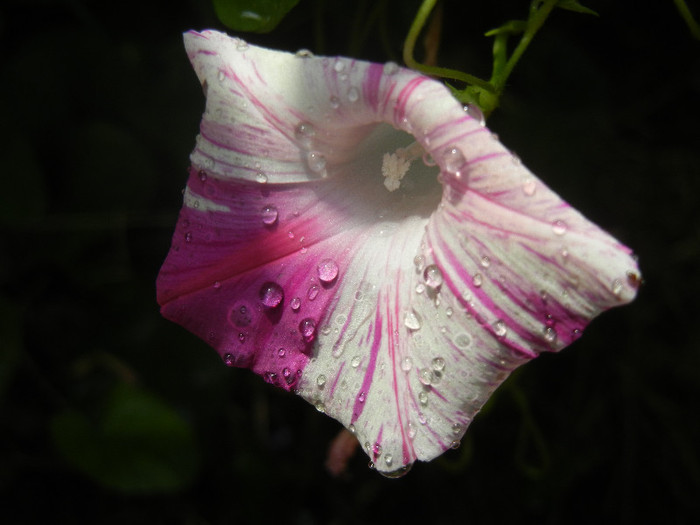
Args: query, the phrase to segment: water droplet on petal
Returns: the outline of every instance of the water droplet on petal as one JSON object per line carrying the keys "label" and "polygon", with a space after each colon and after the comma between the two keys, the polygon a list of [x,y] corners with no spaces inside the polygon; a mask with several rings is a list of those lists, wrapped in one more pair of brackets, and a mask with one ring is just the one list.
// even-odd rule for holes
{"label": "water droplet on petal", "polygon": [[363,392],[361,392],[358,396],[358,398],[357,398],[360,403],[364,403],[364,402],[366,398],[366,394]]}
{"label": "water droplet on petal", "polygon": [[278,351],[278,357],[280,358],[284,358],[286,354],[286,350],[283,348],[279,348]]}
{"label": "water droplet on petal", "polygon": [[441,271],[437,266],[433,264],[426,267],[424,271],[424,276],[425,284],[429,287],[433,289],[437,288],[442,285],[443,281],[443,276]]}
{"label": "water droplet on petal", "polygon": [[452,426],[452,431],[454,435],[459,435],[463,430],[461,425],[457,423],[454,423]]}
{"label": "water droplet on petal", "polygon": [[444,370],[445,366],[445,360],[441,357],[437,357],[432,360],[432,367],[434,371],[440,372]]}
{"label": "water droplet on petal", "polygon": [[338,109],[340,106],[340,102],[339,98],[335,96],[331,96],[330,99],[330,104],[333,109]]}
{"label": "water droplet on petal", "polygon": [[618,279],[615,279],[612,284],[611,290],[614,295],[618,296],[621,294],[623,287],[622,281]]}
{"label": "water droplet on petal", "polygon": [[420,284],[417,284],[415,289],[416,293],[421,294],[425,291],[425,285],[422,283],[418,283]]}
{"label": "water droplet on petal", "polygon": [[345,62],[341,59],[337,59],[335,63],[334,64],[334,70],[339,73],[340,72],[344,70],[346,66]]}
{"label": "water droplet on petal", "polygon": [[187,243],[191,242],[193,237],[191,232],[186,232],[184,236],[185,240]]}
{"label": "water droplet on petal", "polygon": [[198,175],[198,177],[201,182],[205,182],[207,179],[207,175],[205,171],[203,170],[199,170]]}
{"label": "water droplet on petal", "polygon": [[407,328],[414,331],[421,329],[421,318],[413,309],[405,313],[404,323]]}
{"label": "water droplet on petal", "polygon": [[269,226],[276,224],[278,217],[278,212],[277,208],[271,205],[263,207],[261,212],[262,216],[262,221],[264,225]]}
{"label": "water droplet on petal", "polygon": [[317,268],[319,279],[322,283],[328,284],[332,282],[337,278],[339,270],[337,265],[334,260],[330,259],[323,259],[319,264]]}
{"label": "water droplet on petal", "polygon": [[301,299],[298,297],[294,297],[291,301],[290,306],[292,310],[296,312],[300,309],[301,303]]}
{"label": "water droplet on petal", "polygon": [[451,174],[460,177],[462,168],[466,162],[465,158],[460,149],[453,147],[448,147],[443,153],[443,160],[446,171]]}
{"label": "water droplet on petal", "polygon": [[213,288],[218,290],[219,289],[221,288],[221,282],[219,281],[215,281],[213,284]]}
{"label": "water droplet on petal", "polygon": [[493,324],[494,332],[498,337],[503,337],[505,336],[507,332],[507,328],[505,323],[501,320],[498,320]]}
{"label": "water droplet on petal", "polygon": [[470,336],[464,333],[460,333],[462,334],[458,334],[455,338],[455,343],[458,347],[462,348],[466,348],[467,347],[471,344],[471,340]]}
{"label": "water droplet on petal", "polygon": [[464,105],[464,111],[470,116],[478,122],[481,126],[485,126],[485,118],[483,113],[481,109],[477,106],[472,104]]}
{"label": "water droplet on petal", "polygon": [[560,236],[565,234],[567,232],[568,228],[567,224],[562,220],[555,220],[552,224],[552,230],[555,234]]}
{"label": "water droplet on petal", "polygon": [[302,48],[304,49],[299,49],[295,54],[296,57],[303,58],[310,58],[314,56],[312,52],[310,50],[306,49]]}
{"label": "water droplet on petal", "polygon": [[225,353],[223,356],[223,361],[225,365],[230,367],[234,365],[235,364],[235,360],[234,356],[230,353]]}
{"label": "water droplet on petal", "polygon": [[390,61],[385,63],[383,69],[383,73],[386,75],[392,75],[396,74],[399,70],[399,68],[398,64],[392,61]]}
{"label": "water droplet on petal", "polygon": [[427,405],[428,401],[428,395],[425,391],[421,391],[420,393],[419,391],[418,397],[419,403],[422,405]]}
{"label": "water droplet on petal", "polygon": [[237,39],[236,49],[239,51],[244,51],[248,49],[248,44],[245,40],[241,39]]}
{"label": "water droplet on petal", "polygon": [[419,377],[419,381],[424,385],[429,386],[433,383],[434,375],[432,370],[428,368],[425,368],[420,371]]}
{"label": "water droplet on petal", "polygon": [[224,71],[220,70],[219,70],[218,74],[218,78],[219,82],[223,82],[225,80],[226,76]]}
{"label": "water droplet on petal", "polygon": [[530,178],[529,178],[524,181],[522,185],[522,189],[523,193],[527,196],[531,196],[535,194],[536,188],[536,184],[534,180]]}
{"label": "water droplet on petal", "polygon": [[411,357],[406,356],[408,357],[404,357],[401,361],[401,369],[405,372],[409,372],[412,368],[413,363]]}
{"label": "water droplet on petal", "polygon": [[317,285],[311,285],[307,291],[307,298],[311,301],[313,301],[318,295],[320,291],[320,287]]}
{"label": "water droplet on petal", "polygon": [[321,374],[319,374],[316,379],[316,383],[319,388],[323,388],[325,386],[327,379],[325,375]]}
{"label": "water droplet on petal", "polygon": [[268,182],[268,178],[266,174],[262,172],[258,172],[256,175],[256,181],[259,183],[264,184]]}
{"label": "water droplet on petal", "polygon": [[477,273],[473,277],[472,281],[474,286],[478,288],[482,286],[483,282],[483,278],[482,278],[481,274]]}
{"label": "water droplet on petal", "polygon": [[283,289],[279,284],[272,282],[265,282],[262,286],[259,292],[260,299],[264,306],[268,308],[276,308],[283,301],[284,295]]}
{"label": "water droplet on petal", "polygon": [[321,173],[325,170],[326,164],[326,159],[324,155],[316,151],[311,151],[307,153],[307,163],[310,170],[315,173]]}
{"label": "water droplet on petal", "polygon": [[312,143],[316,133],[315,129],[313,125],[307,122],[302,122],[295,128],[295,137],[300,144],[305,148],[309,148]]}
{"label": "water droplet on petal", "polygon": [[353,357],[351,361],[351,365],[354,369],[355,368],[359,367],[361,360],[361,356],[357,355]]}
{"label": "water droplet on petal", "polygon": [[487,268],[490,266],[491,262],[489,257],[487,256],[483,256],[481,259],[481,266],[485,268]]}
{"label": "water droplet on petal", "polygon": [[423,162],[426,166],[431,167],[436,165],[436,163],[434,159],[430,153],[427,152],[423,154],[422,158]]}
{"label": "water droplet on petal", "polygon": [[555,329],[549,326],[544,328],[544,338],[548,343],[552,343],[556,341],[557,337],[557,333]]}
{"label": "water droplet on petal", "polygon": [[353,86],[349,88],[347,95],[348,100],[353,103],[358,101],[359,99],[359,91],[357,87]]}
{"label": "water droplet on petal", "polygon": [[315,339],[316,331],[316,325],[313,319],[309,318],[306,318],[300,322],[299,326],[299,330],[305,342],[310,343]]}

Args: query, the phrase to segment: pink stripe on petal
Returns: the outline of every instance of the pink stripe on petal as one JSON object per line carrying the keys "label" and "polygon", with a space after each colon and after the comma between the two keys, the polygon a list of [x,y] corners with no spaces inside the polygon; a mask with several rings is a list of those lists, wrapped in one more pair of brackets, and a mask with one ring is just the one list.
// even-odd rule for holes
{"label": "pink stripe on petal", "polygon": [[[641,277],[629,250],[571,208],[534,176],[438,83],[409,70],[341,58],[301,57],[255,47],[213,31],[185,34],[187,52],[207,95],[207,104],[171,249],[158,277],[158,299],[164,316],[181,324],[216,348],[226,365],[249,368],[269,382],[296,393],[352,430],[378,471],[390,476],[404,475],[415,460],[430,460],[458,443],[482,405],[512,370],[544,351],[558,351],[577,338],[590,320],[605,309],[632,301]],[[385,185],[386,157],[407,152],[416,157],[391,193]],[[429,153],[438,166],[425,166],[419,156]]]}

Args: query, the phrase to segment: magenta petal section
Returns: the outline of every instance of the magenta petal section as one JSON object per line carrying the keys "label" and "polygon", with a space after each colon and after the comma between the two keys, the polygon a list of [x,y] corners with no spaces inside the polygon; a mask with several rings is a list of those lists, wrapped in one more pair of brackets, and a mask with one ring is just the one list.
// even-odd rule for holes
{"label": "magenta petal section", "polygon": [[404,474],[415,460],[429,460],[456,445],[483,404],[513,369],[544,351],[558,351],[580,336],[588,322],[605,309],[631,301],[642,278],[629,250],[569,206],[539,180],[437,82],[392,64],[375,64],[344,58],[308,57],[262,49],[214,31],[185,34],[186,48],[207,99],[173,242],[156,284],[163,314],[213,345],[228,366],[249,368],[269,382],[295,392],[349,428],[380,472],[391,476]]}

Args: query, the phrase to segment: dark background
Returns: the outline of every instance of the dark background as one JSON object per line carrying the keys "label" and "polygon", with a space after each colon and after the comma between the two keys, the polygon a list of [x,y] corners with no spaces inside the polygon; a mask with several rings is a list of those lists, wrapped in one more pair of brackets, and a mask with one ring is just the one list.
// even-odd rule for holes
{"label": "dark background", "polygon": [[[428,464],[418,464],[404,479],[388,480],[368,469],[365,455],[354,456],[344,477],[332,478],[324,468],[326,450],[340,426],[297,397],[278,391],[247,371],[227,369],[204,343],[159,316],[153,282],[169,247],[204,98],[180,43],[183,30],[221,27],[208,0],[171,2],[63,0],[7,1],[0,8],[0,174],[0,523],[209,524],[282,522],[296,524],[409,523],[700,523],[698,295],[700,160],[700,43],[693,38],[671,2],[587,1],[600,17],[555,11],[511,77],[505,98],[488,123],[525,163],[568,201],[637,251],[645,281],[636,302],[596,319],[583,338],[558,355],[545,355],[521,370],[504,385],[471,427],[461,447]],[[250,42],[290,50],[306,47],[320,54],[348,54],[374,60],[400,59],[401,45],[418,1],[302,1],[271,35],[244,35]],[[446,1],[440,64],[488,76],[491,42],[480,35],[508,19],[525,17],[527,1],[501,0],[490,2]],[[689,2],[698,17],[700,4]]]}

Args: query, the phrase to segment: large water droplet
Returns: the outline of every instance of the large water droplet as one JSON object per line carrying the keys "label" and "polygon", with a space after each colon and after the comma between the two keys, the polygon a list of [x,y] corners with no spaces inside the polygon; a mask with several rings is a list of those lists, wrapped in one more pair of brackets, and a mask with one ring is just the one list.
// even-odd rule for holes
{"label": "large water droplet", "polygon": [[523,193],[527,196],[533,196],[536,191],[536,184],[534,180],[530,178],[527,178],[522,184],[522,189]]}
{"label": "large water droplet", "polygon": [[568,228],[567,224],[562,220],[555,220],[552,224],[552,230],[555,234],[560,236],[565,234],[567,232]]}
{"label": "large water droplet", "polygon": [[400,478],[406,475],[412,468],[413,464],[408,464],[396,470],[387,472],[388,471],[383,471],[379,470],[378,472],[383,476],[391,479]]}
{"label": "large water droplet", "polygon": [[351,361],[351,366],[354,368],[360,367],[359,366],[361,362],[361,356],[357,355],[353,357]]}
{"label": "large water droplet", "polygon": [[302,122],[295,128],[295,137],[300,144],[305,148],[309,148],[312,143],[316,133],[316,131],[313,125],[307,122]]}
{"label": "large water droplet", "polygon": [[319,374],[316,379],[317,386],[320,388],[322,388],[325,386],[327,379],[325,375],[323,374]]}
{"label": "large water droplet", "polygon": [[315,173],[320,173],[324,172],[327,163],[326,159],[324,155],[316,151],[311,151],[307,153],[307,163],[310,170]]}
{"label": "large water droplet", "polygon": [[206,171],[202,170],[199,170],[198,175],[198,177],[201,182],[205,182],[207,180],[207,176]]}
{"label": "large water droplet", "polygon": [[437,266],[433,264],[426,267],[423,274],[426,285],[431,288],[435,289],[442,285],[443,281],[443,276],[441,271]]}
{"label": "large water droplet", "polygon": [[481,126],[485,126],[485,118],[483,113],[481,109],[477,106],[472,104],[464,105],[464,111],[470,116],[478,122]]}
{"label": "large water droplet", "polygon": [[258,172],[256,175],[256,181],[259,183],[264,184],[268,182],[268,178],[266,174],[262,172]]}
{"label": "large water droplet", "polygon": [[421,318],[413,309],[405,313],[404,323],[407,328],[414,331],[421,329]]}
{"label": "large water droplet", "polygon": [[337,59],[335,63],[334,64],[334,70],[339,73],[344,70],[346,66],[345,61],[341,59]]}
{"label": "large water droplet", "polygon": [[413,439],[414,438],[416,434],[416,430],[415,425],[412,424],[414,423],[409,422],[406,429],[407,435],[409,439]]}
{"label": "large water droplet", "polygon": [[318,265],[317,270],[319,279],[322,283],[327,284],[331,283],[337,278],[339,270],[337,265],[334,260],[330,259],[323,259]]}
{"label": "large water droplet", "polygon": [[263,207],[261,212],[262,216],[262,221],[264,225],[269,226],[276,224],[278,217],[278,212],[277,208],[271,205],[266,205],[268,206]]}
{"label": "large water droplet", "polygon": [[310,318],[305,318],[300,322],[299,326],[299,330],[305,342],[310,343],[315,339],[316,331],[316,324],[314,320]]}
{"label": "large water droplet", "polygon": [[451,174],[460,177],[462,173],[462,169],[466,162],[465,158],[460,149],[456,147],[448,147],[443,153],[443,160],[446,171]]}
{"label": "large water droplet", "polygon": [[429,368],[425,368],[420,371],[419,376],[419,380],[423,385],[430,386],[433,382],[434,376],[433,371]]}
{"label": "large water droplet", "polygon": [[279,284],[272,282],[265,282],[262,286],[259,292],[260,301],[268,308],[276,308],[283,301],[284,295],[283,289]]}
{"label": "large water droplet", "polygon": [[477,273],[473,277],[472,281],[474,286],[478,288],[482,286],[483,282],[483,278],[482,278],[481,274]]}
{"label": "large water droplet", "polygon": [[444,370],[445,366],[445,360],[441,357],[437,357],[432,360],[432,367],[434,371],[440,372]]}
{"label": "large water droplet", "polygon": [[358,101],[359,99],[359,91],[357,87],[353,86],[349,88],[347,95],[348,100],[353,103]]}
{"label": "large water droplet", "polygon": [[557,333],[555,329],[549,326],[544,328],[544,338],[548,343],[552,343],[556,341],[557,337]]}
{"label": "large water droplet", "polygon": [[396,74],[399,70],[399,68],[398,64],[392,61],[390,61],[385,63],[383,69],[383,73],[386,75],[392,75]]}
{"label": "large water droplet", "polygon": [[506,335],[507,331],[507,327],[505,323],[501,320],[497,320],[493,325],[494,333],[499,337],[503,337]]}

